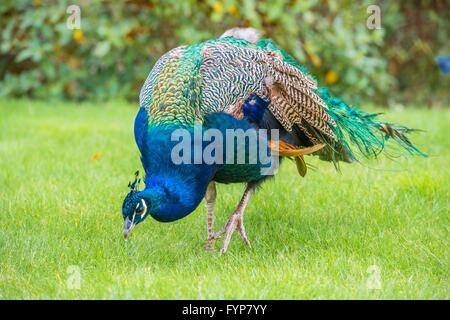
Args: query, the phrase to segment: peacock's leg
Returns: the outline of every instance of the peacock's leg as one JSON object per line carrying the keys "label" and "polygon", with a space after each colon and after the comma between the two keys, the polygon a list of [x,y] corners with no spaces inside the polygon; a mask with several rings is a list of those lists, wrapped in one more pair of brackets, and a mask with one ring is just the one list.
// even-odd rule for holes
{"label": "peacock's leg", "polygon": [[245,229],[243,215],[244,215],[244,211],[247,205],[251,195],[255,189],[255,185],[247,185],[246,189],[235,211],[232,215],[227,223],[218,234],[219,236],[224,233],[225,233],[224,243],[221,249],[222,254],[226,252],[228,248],[233,232],[237,229],[245,243],[250,246],[250,242],[246,234]]}
{"label": "peacock's leg", "polygon": [[207,191],[205,196],[207,212],[207,230],[208,236],[206,246],[207,251],[212,249],[213,242],[219,237],[213,232],[214,218],[214,209],[216,197],[216,189],[215,182],[211,181],[207,187]]}

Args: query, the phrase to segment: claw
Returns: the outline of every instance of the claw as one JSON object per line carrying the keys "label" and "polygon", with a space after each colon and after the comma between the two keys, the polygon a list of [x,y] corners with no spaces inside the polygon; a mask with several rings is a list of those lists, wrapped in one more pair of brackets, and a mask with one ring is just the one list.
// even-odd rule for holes
{"label": "claw", "polygon": [[241,237],[247,246],[251,247],[251,243],[246,234],[245,227],[243,221],[243,219],[240,219],[237,227],[239,234],[240,232]]}
{"label": "claw", "polygon": [[242,211],[238,211],[234,213],[233,214],[225,227],[225,236],[223,245],[220,251],[223,255],[227,250],[233,233],[236,229],[238,231],[246,245],[250,246],[250,242],[246,234],[245,227],[243,221],[243,213]]}
{"label": "claw", "polygon": [[208,251],[212,251],[213,249],[214,242],[218,239],[221,235],[217,233],[214,233],[208,237],[206,244],[206,250]]}
{"label": "claw", "polygon": [[225,236],[222,248],[221,247],[220,253],[223,254],[227,251],[231,238],[232,235],[237,226],[237,222],[238,216],[236,213],[233,213],[225,228],[226,228]]}

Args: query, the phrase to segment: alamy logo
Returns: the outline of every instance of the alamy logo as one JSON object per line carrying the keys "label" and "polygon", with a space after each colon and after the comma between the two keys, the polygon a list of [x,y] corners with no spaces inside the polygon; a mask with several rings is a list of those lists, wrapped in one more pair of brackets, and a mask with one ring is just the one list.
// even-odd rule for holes
{"label": "alamy logo", "polygon": [[366,25],[369,30],[381,29],[381,10],[379,6],[377,5],[371,5],[367,7],[367,12],[369,15],[366,22]]}
{"label": "alamy logo", "polygon": [[66,13],[70,15],[67,19],[66,24],[68,29],[72,30],[77,29],[81,29],[81,10],[79,6],[77,5],[69,5],[71,6],[67,7]]}
{"label": "alamy logo", "polygon": [[366,282],[366,287],[370,290],[380,290],[382,287],[381,273],[381,269],[379,266],[375,265],[370,265],[366,271],[369,275]]}
{"label": "alamy logo", "polygon": [[76,290],[80,289],[81,285],[81,269],[80,267],[75,265],[70,265],[72,266],[68,266],[67,271],[68,276],[66,280],[66,285],[68,289]]}

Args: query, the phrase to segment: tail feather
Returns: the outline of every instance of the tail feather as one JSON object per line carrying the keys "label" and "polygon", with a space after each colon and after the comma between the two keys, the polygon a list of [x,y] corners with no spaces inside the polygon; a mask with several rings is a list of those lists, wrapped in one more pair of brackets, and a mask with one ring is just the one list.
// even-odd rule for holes
{"label": "tail feather", "polygon": [[306,155],[311,154],[320,150],[325,147],[325,144],[318,144],[311,147],[299,148],[282,140],[280,140],[275,143],[269,140],[269,146],[272,151],[273,152],[281,156],[288,157],[294,157],[296,164],[298,173],[303,177],[307,174],[307,165],[305,161],[303,156]]}
{"label": "tail feather", "polygon": [[327,111],[336,123],[333,129],[338,139],[337,142],[328,141],[327,146],[321,153],[321,157],[334,162],[341,160],[350,162],[357,161],[360,156],[367,158],[375,158],[384,150],[386,143],[389,139],[393,140],[411,155],[427,156],[410,141],[406,135],[414,130],[406,127],[376,120],[379,113],[368,113],[355,108],[351,108],[341,99],[330,96],[329,92],[327,88],[320,88],[316,91],[326,103],[329,108]]}

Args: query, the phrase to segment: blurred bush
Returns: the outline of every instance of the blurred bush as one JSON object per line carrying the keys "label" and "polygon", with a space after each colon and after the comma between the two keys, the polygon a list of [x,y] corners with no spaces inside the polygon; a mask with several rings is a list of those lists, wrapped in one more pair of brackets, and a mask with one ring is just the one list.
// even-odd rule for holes
{"label": "blurred bush", "polygon": [[[182,44],[190,44],[218,36],[228,28],[236,26],[251,26],[264,31],[265,36],[272,38],[314,73],[321,83],[332,87],[333,92],[353,102],[370,101],[377,103],[449,104],[448,94],[450,87],[449,78],[440,74],[435,59],[437,55],[448,54],[449,9],[447,1],[418,1],[378,2],[381,9],[381,30],[369,30],[366,25],[367,7],[376,1],[301,0],[297,1],[216,0],[116,1],[105,2],[89,1],[7,1],[0,3],[0,96],[28,96],[36,98],[54,98],[104,100],[124,97],[137,102],[139,90],[152,66],[163,52]],[[72,3],[81,7],[81,30],[70,30],[66,24],[69,14],[65,12]]]}

